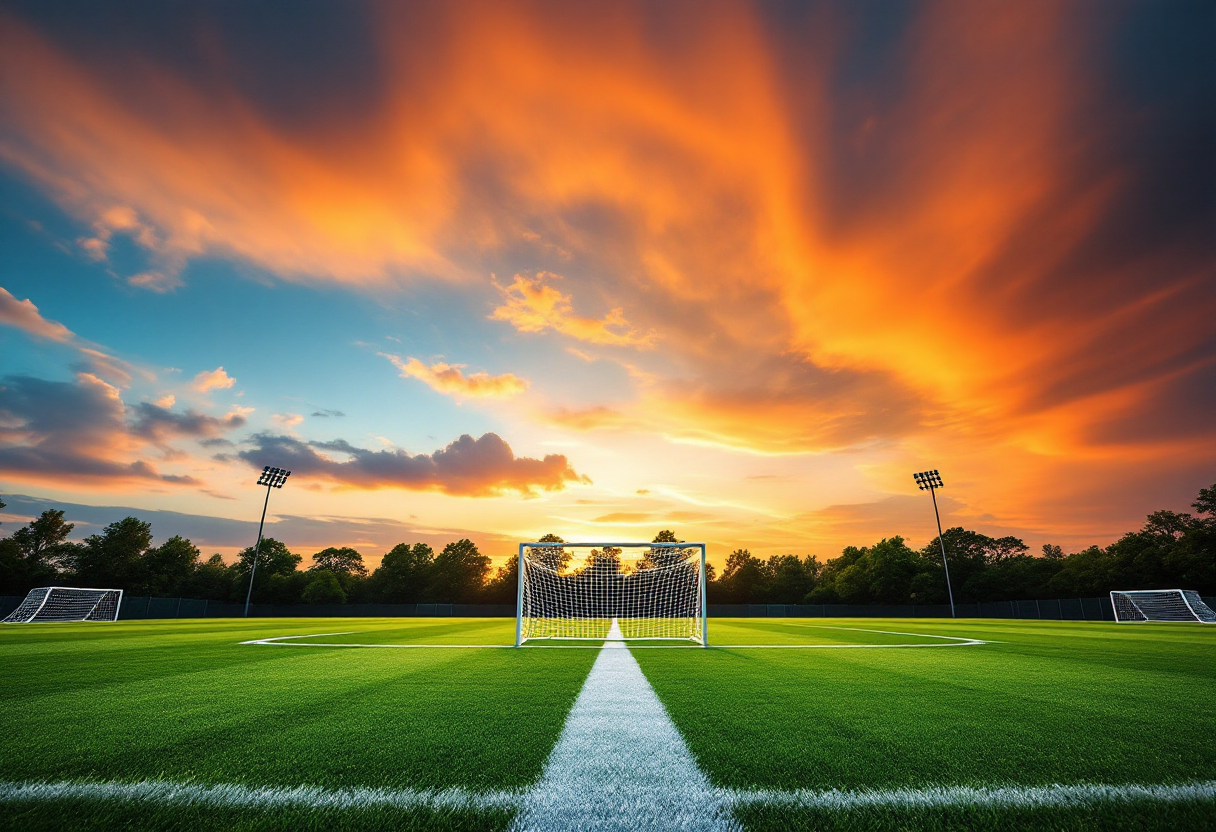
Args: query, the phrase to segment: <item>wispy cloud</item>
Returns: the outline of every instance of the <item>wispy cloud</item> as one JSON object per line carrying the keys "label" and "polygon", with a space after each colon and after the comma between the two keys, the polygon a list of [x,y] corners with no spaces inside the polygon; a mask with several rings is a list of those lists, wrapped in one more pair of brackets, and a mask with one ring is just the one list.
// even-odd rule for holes
{"label": "wispy cloud", "polygon": [[44,318],[34,303],[28,299],[19,301],[12,294],[0,286],[0,322],[20,329],[37,338],[63,343],[69,343],[75,340],[75,335],[64,324]]}
{"label": "wispy cloud", "polygon": [[[44,317],[32,300],[18,300],[4,288],[0,286],[0,323],[15,327],[38,339],[64,344],[76,348],[80,357],[75,367],[79,371],[93,374],[122,387],[129,386],[136,369],[129,363],[110,354],[97,345],[81,338],[61,323]],[[142,376],[151,377],[151,373],[140,370]]]}
{"label": "wispy cloud", "polygon": [[601,319],[585,317],[575,314],[570,295],[562,293],[545,280],[561,279],[558,275],[542,272],[533,277],[517,274],[510,285],[494,284],[501,294],[504,302],[492,312],[491,319],[508,322],[520,332],[538,333],[550,330],[586,343],[644,348],[652,348],[655,342],[654,333],[638,333],[625,318],[621,308],[613,308]]}
{"label": "wispy cloud", "polygon": [[467,365],[438,362],[427,365],[415,358],[404,359],[399,356],[385,353],[378,353],[397,367],[403,378],[416,378],[438,392],[459,397],[496,398],[518,395],[528,388],[528,381],[510,373],[495,376],[485,372],[478,372],[466,375],[463,371]]}

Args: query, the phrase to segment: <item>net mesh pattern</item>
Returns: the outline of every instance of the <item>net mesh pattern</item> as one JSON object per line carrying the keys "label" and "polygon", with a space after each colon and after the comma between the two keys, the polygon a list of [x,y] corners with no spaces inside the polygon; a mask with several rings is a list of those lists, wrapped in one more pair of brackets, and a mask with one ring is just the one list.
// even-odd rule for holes
{"label": "net mesh pattern", "polygon": [[22,602],[2,623],[96,621],[116,621],[121,603],[122,591],[115,589],[89,589],[62,587],[42,587],[31,590]]}
{"label": "net mesh pattern", "polygon": [[1120,622],[1140,622],[1151,621],[1216,623],[1216,613],[1204,603],[1196,590],[1111,591],[1111,599],[1116,619]]}
{"label": "net mesh pattern", "polygon": [[523,547],[520,642],[536,639],[572,639],[605,640],[615,619],[624,640],[653,639],[686,639],[700,643],[703,637],[702,550],[699,545],[657,546],[650,544],[587,545],[553,544]]}

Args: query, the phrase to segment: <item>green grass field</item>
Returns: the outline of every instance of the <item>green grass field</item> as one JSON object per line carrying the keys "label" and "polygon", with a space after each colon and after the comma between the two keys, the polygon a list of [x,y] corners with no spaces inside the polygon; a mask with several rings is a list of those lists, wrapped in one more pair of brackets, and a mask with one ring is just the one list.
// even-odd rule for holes
{"label": "green grass field", "polygon": [[[513,619],[335,619],[329,618],[120,622],[115,624],[37,624],[0,627],[0,660],[6,682],[0,689],[0,778],[3,828],[204,829],[505,829],[519,797],[536,782],[600,650],[546,648],[597,644],[538,642],[521,649],[461,647],[512,643]],[[792,800],[799,790],[863,793],[957,787],[1191,784],[1216,780],[1216,627],[1047,622],[844,619],[710,619],[711,644],[774,646],[655,649],[631,645],[631,652],[711,784],[735,794],[774,790],[775,799],[743,801],[732,810],[744,829],[898,829],[919,828],[1216,829],[1216,799],[1209,796],[1173,802],[1121,798],[1072,806],[874,805],[825,806]],[[109,795],[103,787],[152,781],[199,786],[241,785],[281,797],[222,801]],[[368,802],[281,798],[295,787],[319,787],[326,794],[384,790]],[[13,786],[37,782],[98,785],[94,792],[34,796]],[[383,796],[398,791],[431,796],[402,804]],[[255,639],[315,635],[278,644],[241,644]],[[434,647],[328,647],[323,644],[446,645]],[[465,803],[442,790],[487,797]]]}

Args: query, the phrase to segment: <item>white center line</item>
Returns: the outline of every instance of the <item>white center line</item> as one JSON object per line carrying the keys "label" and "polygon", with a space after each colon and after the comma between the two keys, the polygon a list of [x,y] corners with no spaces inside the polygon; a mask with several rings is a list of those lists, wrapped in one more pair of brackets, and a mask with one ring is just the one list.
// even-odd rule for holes
{"label": "white center line", "polygon": [[562,830],[685,830],[701,832],[734,832],[739,829],[731,814],[725,796],[714,789],[698,767],[679,732],[623,641],[616,621],[574,705],[537,785],[525,795],[522,808],[511,828],[513,832],[558,832]]}

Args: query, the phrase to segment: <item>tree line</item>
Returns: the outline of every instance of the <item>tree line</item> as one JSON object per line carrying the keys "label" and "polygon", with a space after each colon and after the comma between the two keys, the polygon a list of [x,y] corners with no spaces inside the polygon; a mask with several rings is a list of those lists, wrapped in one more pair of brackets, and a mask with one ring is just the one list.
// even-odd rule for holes
{"label": "tree line", "polygon": [[[897,535],[864,547],[846,546],[837,557],[821,562],[817,557],[788,554],[761,559],[740,548],[730,554],[720,577],[710,566],[707,590],[709,603],[856,604],[940,604],[948,601],[940,551],[943,543],[957,603],[1100,596],[1113,589],[1185,588],[1216,596],[1216,485],[1201,490],[1190,514],[1162,510],[1149,515],[1144,525],[1106,547],[1093,546],[1070,555],[1050,543],[1035,557],[1021,539],[1010,536],[995,538],[956,526],[917,550]],[[0,541],[0,595],[23,595],[31,588],[50,584],[123,588],[129,594],[244,602],[255,548],[244,549],[230,566],[217,553],[206,559],[189,539],[177,535],[155,546],[150,524],[131,516],[77,542],[67,540],[75,526],[53,508]],[[304,558],[273,537],[261,540],[253,589],[255,603],[514,603],[518,573],[514,556],[497,570],[468,538],[448,543],[438,554],[426,543],[400,543],[385,553],[378,568],[369,572],[358,550],[331,546],[313,554],[304,569]],[[559,573],[568,566],[569,553],[558,547],[537,552]],[[671,530],[663,530],[653,542],[680,542]],[[596,559],[610,565],[618,553],[604,551]],[[537,542],[564,542],[555,535],[546,535]]]}

